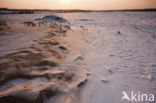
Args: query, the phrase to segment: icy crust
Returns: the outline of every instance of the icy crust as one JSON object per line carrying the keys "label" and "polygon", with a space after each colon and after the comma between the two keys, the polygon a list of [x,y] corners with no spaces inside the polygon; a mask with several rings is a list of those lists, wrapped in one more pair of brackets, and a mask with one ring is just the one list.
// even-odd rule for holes
{"label": "icy crust", "polygon": [[[73,65],[67,65],[66,60],[70,51],[64,40],[64,38],[68,36],[67,33],[70,27],[69,25],[64,25],[60,23],[50,22],[50,25],[46,22],[40,25],[36,22],[30,20],[26,22],[27,18],[26,16],[24,21],[23,19],[22,25],[18,25],[21,19],[15,24],[9,25],[11,28],[4,29],[0,31],[3,35],[2,34],[0,45],[1,45],[0,56],[0,103],[45,103],[49,101],[55,97],[60,101],[60,98],[65,98],[61,102],[67,103],[72,102],[78,101],[77,90],[85,84],[87,80],[87,74],[80,75],[83,77],[79,77],[76,73],[77,67]],[[62,21],[66,19],[55,18],[59,21]],[[27,45],[23,42],[29,43]],[[9,41],[13,41],[10,43]],[[4,51],[8,51],[7,53]],[[20,48],[19,46],[20,43]]]}

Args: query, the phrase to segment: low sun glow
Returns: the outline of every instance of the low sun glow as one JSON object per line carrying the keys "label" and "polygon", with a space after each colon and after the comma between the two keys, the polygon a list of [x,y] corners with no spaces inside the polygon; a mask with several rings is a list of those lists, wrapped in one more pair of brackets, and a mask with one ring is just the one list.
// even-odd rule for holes
{"label": "low sun glow", "polygon": [[21,9],[73,9],[96,10],[109,10],[132,9],[139,9],[152,8],[156,8],[156,0],[0,0],[0,8],[4,8]]}
{"label": "low sun glow", "polygon": [[69,4],[70,0],[62,0],[63,3]]}

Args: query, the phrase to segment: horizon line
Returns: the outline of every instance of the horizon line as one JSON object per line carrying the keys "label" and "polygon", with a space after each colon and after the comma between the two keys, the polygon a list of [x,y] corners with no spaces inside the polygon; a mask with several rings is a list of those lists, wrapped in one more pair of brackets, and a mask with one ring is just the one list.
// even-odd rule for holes
{"label": "horizon line", "polygon": [[70,10],[75,11],[79,10],[78,11],[80,10],[81,11],[118,11],[131,10],[156,10],[156,8],[148,8],[134,9],[103,9],[99,10],[93,9],[31,9],[27,8],[29,9],[23,8],[25,9],[16,8],[12,8],[0,7],[0,10],[4,10],[2,9],[7,10],[43,10],[47,11],[45,10],[50,11],[61,11],[59,10],[64,11],[62,10],[66,11]]}

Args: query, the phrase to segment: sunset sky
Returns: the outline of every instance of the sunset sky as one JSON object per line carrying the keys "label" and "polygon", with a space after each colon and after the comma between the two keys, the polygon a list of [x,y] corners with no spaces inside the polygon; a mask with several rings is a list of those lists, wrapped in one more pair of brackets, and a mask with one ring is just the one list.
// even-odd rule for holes
{"label": "sunset sky", "polygon": [[121,9],[135,9],[152,8],[156,8],[156,0],[0,0],[0,8],[5,7],[5,8],[28,9],[81,9],[98,10],[104,10]]}

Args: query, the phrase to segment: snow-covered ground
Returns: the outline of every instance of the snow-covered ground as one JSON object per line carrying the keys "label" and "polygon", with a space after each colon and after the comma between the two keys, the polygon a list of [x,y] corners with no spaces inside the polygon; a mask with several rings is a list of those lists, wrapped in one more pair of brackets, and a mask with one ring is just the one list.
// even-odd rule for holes
{"label": "snow-covered ground", "polygon": [[[110,12],[106,13],[102,12],[100,13],[75,13],[63,14],[63,17],[69,19],[73,28],[81,28],[83,31],[83,33],[76,33],[72,35],[80,35],[83,37],[80,39],[75,37],[75,40],[72,41],[73,45],[75,41],[75,46],[80,45],[85,49],[85,51],[81,48],[78,50],[83,57],[89,72],[92,74],[89,76],[87,84],[84,87],[81,92],[81,103],[121,103],[122,91],[126,91],[130,95],[131,91],[137,94],[139,92],[143,94],[156,94],[156,79],[155,81],[156,75],[156,12]],[[148,103],[144,101],[138,103]],[[123,103],[128,103],[128,101],[124,101]]]}
{"label": "snow-covered ground", "polygon": [[[66,36],[61,37],[65,44],[69,53],[66,59],[63,64],[59,68],[65,68],[62,66],[66,66],[66,68],[77,68],[75,77],[73,77],[73,81],[69,82],[61,87],[67,89],[63,95],[54,96],[47,101],[49,103],[115,103],[130,103],[126,100],[121,102],[122,92],[124,91],[130,96],[131,91],[137,94],[156,94],[156,12],[92,12],[88,13],[60,13],[56,14],[68,20],[70,24],[71,30],[66,32]],[[0,37],[0,56],[6,57],[4,56],[10,53],[15,52],[19,49],[28,47],[38,40],[44,36],[49,32],[50,28],[35,28],[23,27],[21,28],[22,22],[35,20],[37,18],[41,18],[48,14],[34,14],[12,15],[4,17],[9,21],[10,25],[17,25],[16,29],[13,29],[12,34],[10,34],[10,31],[4,31]],[[74,81],[83,80],[83,78],[88,79],[76,93],[73,89]],[[47,56],[48,54],[48,59],[51,58],[49,55],[51,51],[48,49],[51,49],[46,42],[43,49],[39,45],[37,48]],[[52,38],[50,36],[45,38],[45,42],[50,41],[48,40]],[[54,71],[50,69],[45,71],[46,74],[49,70],[49,74]],[[50,83],[47,79],[45,84],[49,85]],[[138,103],[148,103],[145,101],[141,101]],[[39,83],[35,80],[38,84],[42,84],[43,87],[43,83]],[[48,52],[46,55],[46,49]],[[64,96],[65,93],[68,96]],[[9,33],[9,35],[5,35]],[[49,47],[45,47],[45,45]],[[74,92],[72,96],[73,90]]]}

